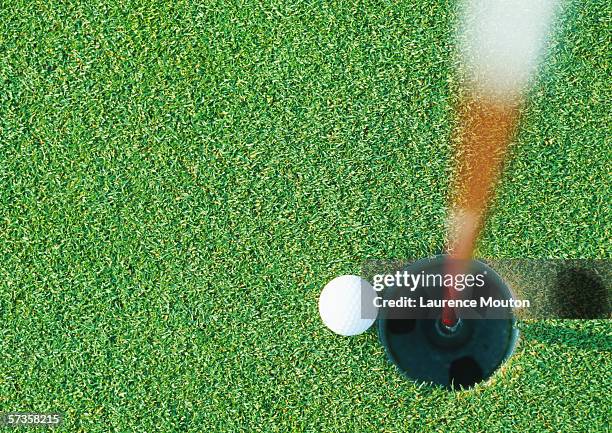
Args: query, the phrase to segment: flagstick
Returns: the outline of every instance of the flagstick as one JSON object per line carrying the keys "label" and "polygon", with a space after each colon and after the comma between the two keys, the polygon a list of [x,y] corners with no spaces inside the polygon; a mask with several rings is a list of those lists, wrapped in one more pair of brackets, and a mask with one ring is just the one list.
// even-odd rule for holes
{"label": "flagstick", "polygon": [[[519,116],[519,103],[511,101],[494,101],[481,97],[471,97],[462,108],[462,124],[464,128],[460,136],[460,143],[457,155],[457,167],[453,190],[448,251],[450,255],[446,272],[455,275],[465,272],[465,263],[472,258],[477,239],[484,225],[488,208],[494,195],[495,185],[498,181],[507,152]],[[451,329],[456,324],[457,318],[453,308],[445,307],[442,314],[442,324]],[[445,286],[445,299],[454,299],[459,293],[451,286]]]}

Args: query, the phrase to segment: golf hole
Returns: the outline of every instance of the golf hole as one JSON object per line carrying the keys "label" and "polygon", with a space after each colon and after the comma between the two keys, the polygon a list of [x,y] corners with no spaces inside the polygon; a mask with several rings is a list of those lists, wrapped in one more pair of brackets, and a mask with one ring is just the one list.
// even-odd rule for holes
{"label": "golf hole", "polygon": [[[440,321],[441,309],[428,311],[429,317],[423,318],[397,317],[395,312],[388,309],[380,309],[378,316],[378,334],[386,355],[404,377],[419,384],[424,383],[434,386],[440,386],[450,390],[469,389],[491,377],[513,352],[518,335],[511,309],[507,318],[491,319],[466,319],[460,317],[456,328],[448,329],[443,328]],[[486,273],[484,293],[492,293],[501,299],[512,299],[512,294],[507,286],[495,271],[482,262],[474,261],[474,272]],[[405,268],[412,274],[427,273],[444,273],[445,256],[437,256],[412,263]],[[383,299],[398,299],[405,293],[403,287],[393,286],[387,288],[383,293]],[[421,288],[417,288],[412,296],[422,296]]]}

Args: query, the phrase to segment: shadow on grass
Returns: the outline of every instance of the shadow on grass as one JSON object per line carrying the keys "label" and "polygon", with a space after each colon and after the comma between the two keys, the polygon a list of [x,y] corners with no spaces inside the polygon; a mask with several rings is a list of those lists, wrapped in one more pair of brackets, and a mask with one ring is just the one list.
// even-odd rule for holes
{"label": "shadow on grass", "polygon": [[609,317],[611,311],[610,306],[610,291],[608,286],[602,277],[598,274],[596,269],[589,269],[585,267],[572,266],[571,264],[562,266],[556,276],[556,285],[552,302],[555,310],[556,316],[563,319],[605,319]]}

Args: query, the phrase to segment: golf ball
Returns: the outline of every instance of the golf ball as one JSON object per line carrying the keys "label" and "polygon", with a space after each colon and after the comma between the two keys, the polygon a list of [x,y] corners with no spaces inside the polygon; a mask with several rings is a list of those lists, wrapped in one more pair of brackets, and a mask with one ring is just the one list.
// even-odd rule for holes
{"label": "golf ball", "polygon": [[358,276],[352,275],[343,275],[333,279],[324,287],[319,298],[319,313],[324,324],[335,333],[345,336],[357,335],[366,331],[376,321],[377,309],[374,303],[377,293],[368,281]]}

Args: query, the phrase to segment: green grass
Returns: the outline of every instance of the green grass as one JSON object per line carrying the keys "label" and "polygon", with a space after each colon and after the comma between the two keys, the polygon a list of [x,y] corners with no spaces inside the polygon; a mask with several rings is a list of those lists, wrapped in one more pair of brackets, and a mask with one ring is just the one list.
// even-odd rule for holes
{"label": "green grass", "polygon": [[[458,394],[417,386],[400,378],[386,360],[374,332],[350,339],[335,337],[320,324],[317,297],[324,284],[338,274],[358,273],[365,259],[424,257],[443,246],[448,182],[452,166],[452,134],[459,89],[453,54],[453,1],[440,1],[274,2],[121,1],[117,4],[2,1],[0,20],[0,411],[63,411],[66,431],[99,432],[152,431],[601,431],[610,426],[611,323],[607,321],[521,323],[522,337],[517,353],[489,384]],[[535,86],[496,207],[478,250],[483,257],[611,258],[610,96],[611,6],[597,0],[569,4],[542,78]]]}

